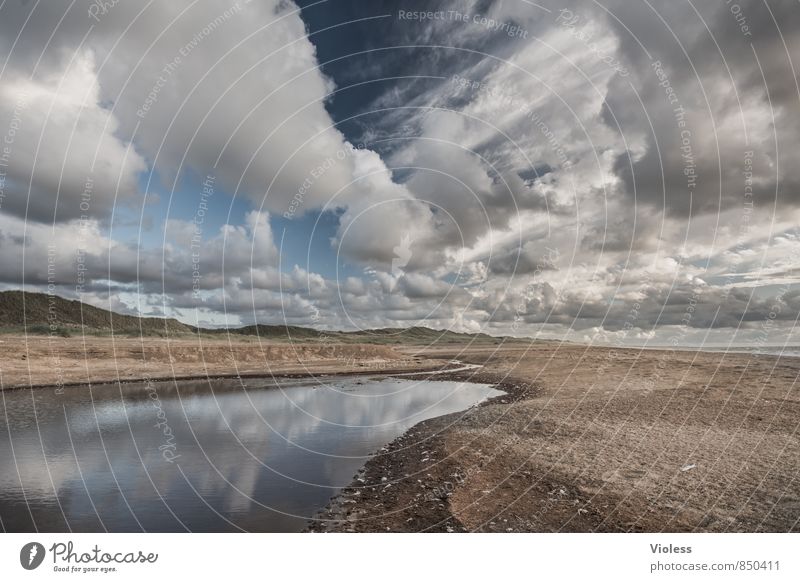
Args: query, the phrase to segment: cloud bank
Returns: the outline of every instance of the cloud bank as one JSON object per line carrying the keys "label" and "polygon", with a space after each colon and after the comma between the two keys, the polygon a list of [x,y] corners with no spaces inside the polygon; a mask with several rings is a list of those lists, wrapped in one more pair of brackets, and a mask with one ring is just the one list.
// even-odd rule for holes
{"label": "cloud bank", "polygon": [[[797,309],[799,167],[792,159],[800,144],[800,93],[792,55],[800,54],[800,13],[788,3],[738,2],[735,14],[730,5],[600,3],[448,2],[431,14],[423,2],[317,4],[239,0],[107,5],[10,2],[0,9],[2,171],[0,206],[0,263],[5,287],[49,288],[99,304],[215,324],[283,321],[337,328],[421,325],[491,333],[637,343],[722,341],[763,342],[792,341]],[[210,176],[216,197],[201,227],[202,185]],[[284,229],[297,229],[288,247]]]}

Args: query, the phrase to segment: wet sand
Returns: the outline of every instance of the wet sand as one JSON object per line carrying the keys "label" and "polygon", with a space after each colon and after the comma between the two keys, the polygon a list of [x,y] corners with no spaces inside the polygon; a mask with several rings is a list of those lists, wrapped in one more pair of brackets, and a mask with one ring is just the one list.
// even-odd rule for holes
{"label": "wet sand", "polygon": [[465,413],[423,422],[380,452],[310,528],[314,531],[366,531],[603,532],[797,531],[800,518],[800,402],[796,385],[800,359],[740,354],[610,349],[569,345],[535,345],[529,348],[517,347],[425,350],[431,356],[485,365],[477,373],[458,375],[464,380],[499,382],[510,394]]}
{"label": "wet sand", "polygon": [[453,359],[480,367],[436,377],[497,384],[508,394],[465,412],[423,422],[379,452],[310,527],[315,531],[794,531],[800,529],[800,399],[797,388],[800,359],[744,354],[599,348],[541,342],[430,347],[263,342],[253,339],[62,338],[0,336],[3,388],[144,379],[237,376],[297,376],[362,373],[375,375],[454,368]]}

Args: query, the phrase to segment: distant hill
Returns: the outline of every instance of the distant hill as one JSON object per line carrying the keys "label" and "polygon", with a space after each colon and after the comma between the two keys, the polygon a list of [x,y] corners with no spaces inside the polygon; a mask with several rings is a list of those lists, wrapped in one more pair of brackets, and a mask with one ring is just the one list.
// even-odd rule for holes
{"label": "distant hill", "polygon": [[0,295],[0,333],[18,333],[41,334],[56,333],[60,335],[89,334],[162,335],[196,334],[257,336],[263,339],[285,341],[327,341],[347,343],[414,344],[480,342],[497,342],[507,338],[499,338],[480,333],[476,334],[459,333],[417,326],[408,328],[387,328],[352,332],[336,331],[322,331],[300,326],[272,325],[254,325],[224,329],[201,328],[185,324],[173,318],[141,317],[121,314],[99,308],[77,301],[40,293],[17,291],[2,291]]}
{"label": "distant hill", "polygon": [[17,291],[0,291],[0,329],[6,331],[25,330],[29,333],[48,333],[52,330],[65,335],[71,331],[79,331],[83,329],[88,332],[140,333],[140,331],[146,335],[176,333],[192,333],[195,329],[174,319],[153,317],[141,317],[119,314],[80,302],[46,294]]}
{"label": "distant hill", "polygon": [[363,338],[369,338],[369,341],[384,343],[435,343],[462,342],[466,340],[477,341],[493,341],[502,339],[480,333],[473,334],[467,333],[459,333],[446,330],[436,330],[419,326],[405,328],[386,328],[353,332],[353,334]]}
{"label": "distant hill", "polygon": [[502,339],[480,333],[476,334],[460,333],[423,327],[397,328],[385,328],[350,332],[340,331],[323,331],[297,326],[263,325],[252,325],[238,328],[215,330],[202,330],[206,333],[227,333],[240,335],[257,336],[267,339],[283,339],[297,341],[333,341],[345,343],[413,344],[448,343],[462,343],[466,341],[498,341]]}

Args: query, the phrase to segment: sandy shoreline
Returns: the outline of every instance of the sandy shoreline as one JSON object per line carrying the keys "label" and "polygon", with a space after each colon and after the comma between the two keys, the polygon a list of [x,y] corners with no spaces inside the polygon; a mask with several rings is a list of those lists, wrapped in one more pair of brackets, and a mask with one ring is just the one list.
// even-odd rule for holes
{"label": "sandy shoreline", "polygon": [[384,370],[362,369],[345,370],[339,369],[323,369],[316,373],[306,370],[301,372],[289,370],[278,373],[265,373],[255,372],[247,373],[188,375],[182,376],[144,377],[132,377],[121,379],[103,379],[90,382],[80,382],[57,384],[19,384],[2,387],[2,391],[9,391],[30,389],[41,390],[52,389],[52,390],[80,388],[113,384],[127,385],[145,383],[160,384],[172,382],[185,381],[249,379],[255,380],[262,379],[273,379],[278,380],[291,379],[370,376],[377,377],[402,377],[410,370],[415,370],[412,374],[435,374],[446,373],[451,370],[446,366],[451,366],[455,369],[458,365],[448,362],[439,362],[434,365],[426,366],[421,365],[413,368],[388,368]]}
{"label": "sandy shoreline", "polygon": [[796,359],[721,353],[620,350],[574,346],[535,346],[529,350],[517,348],[503,349],[431,350],[432,355],[485,364],[476,374],[456,374],[461,380],[498,383],[510,394],[463,413],[422,422],[382,450],[311,525],[310,531],[568,531],[581,532],[672,531],[797,531],[800,518],[800,403],[795,384],[800,368]]}
{"label": "sandy shoreline", "polygon": [[548,343],[461,345],[435,347],[259,343],[255,341],[198,341],[193,339],[85,338],[3,338],[0,347],[3,387],[47,386],[53,388],[104,383],[228,377],[302,377],[344,375],[384,376],[457,368],[456,360],[476,367],[437,375],[435,379],[492,383],[507,393],[466,411],[422,422],[376,453],[351,484],[321,512],[310,531],[796,531],[800,522],[800,398],[796,388],[800,359],[728,353],[617,349]]}
{"label": "sandy shoreline", "polygon": [[261,342],[254,338],[213,339],[182,337],[175,338],[93,337],[52,338],[45,336],[18,336],[0,335],[0,375],[2,389],[37,388],[66,389],[96,384],[150,381],[155,382],[200,379],[287,377],[305,377],[327,375],[389,374],[440,369],[447,365],[447,361],[433,360],[410,354],[403,354],[383,345]]}

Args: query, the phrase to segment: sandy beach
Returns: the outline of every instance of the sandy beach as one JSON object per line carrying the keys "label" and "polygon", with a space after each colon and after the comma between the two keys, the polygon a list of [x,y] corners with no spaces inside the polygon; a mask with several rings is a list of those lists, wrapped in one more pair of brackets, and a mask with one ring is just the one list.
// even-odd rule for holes
{"label": "sandy beach", "polygon": [[795,531],[800,517],[800,441],[796,432],[799,404],[796,383],[800,359],[742,354],[600,348],[546,342],[434,346],[333,345],[260,342],[256,339],[74,338],[3,336],[1,344],[3,387],[48,386],[78,391],[88,382],[231,376],[291,376],[353,374],[385,375],[457,368],[454,361],[475,365],[475,369],[439,374],[437,378],[496,384],[507,393],[468,411],[423,422],[380,451],[309,528],[316,531]]}
{"label": "sandy beach", "polygon": [[437,369],[447,363],[398,352],[387,346],[360,344],[302,343],[260,341],[257,337],[234,336],[213,338],[182,336],[168,338],[117,336],[84,336],[66,337],[35,335],[0,335],[0,371],[3,389],[36,386],[61,387],[121,381],[126,382],[144,379],[159,380],[252,376],[256,377],[335,374],[372,374]]}
{"label": "sandy beach", "polygon": [[312,528],[316,531],[361,531],[604,532],[797,531],[800,517],[800,441],[796,432],[800,404],[795,383],[800,366],[798,359],[721,353],[625,350],[577,346],[534,345],[529,347],[426,350],[431,357],[456,358],[485,366],[472,375],[459,374],[465,380],[499,382],[510,394],[460,415],[434,419],[418,425],[371,460],[363,473],[327,510]]}

